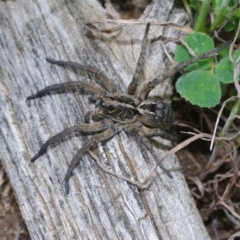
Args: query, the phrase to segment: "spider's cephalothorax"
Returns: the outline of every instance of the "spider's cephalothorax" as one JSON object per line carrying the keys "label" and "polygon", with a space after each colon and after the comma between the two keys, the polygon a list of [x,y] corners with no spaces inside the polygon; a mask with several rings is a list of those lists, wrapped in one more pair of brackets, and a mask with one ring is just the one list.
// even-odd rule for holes
{"label": "spider's cephalothorax", "polygon": [[[83,69],[98,75],[104,88],[96,84],[73,81],[49,86],[33,95],[26,98],[29,100],[41,97],[52,91],[58,91],[70,89],[80,89],[91,94],[95,105],[95,111],[87,113],[84,123],[73,126],[66,129],[51,138],[43,144],[39,151],[31,160],[33,162],[47,151],[48,147],[68,135],[77,132],[91,133],[95,135],[89,141],[85,142],[80,150],[76,154],[71,162],[65,177],[65,187],[67,194],[69,191],[69,179],[74,169],[79,162],[83,154],[99,142],[109,139],[119,132],[123,130],[129,133],[135,133],[139,135],[141,140],[146,147],[150,150],[154,157],[157,157],[154,153],[151,145],[146,137],[159,136],[166,139],[172,140],[176,138],[165,131],[170,128],[173,122],[173,113],[170,106],[159,98],[147,98],[149,93],[156,85],[156,79],[146,85],[139,92],[139,96],[135,95],[138,84],[141,67],[143,65],[147,43],[147,37],[150,25],[148,23],[146,28],[141,52],[133,79],[128,88],[128,94],[121,94],[117,92],[115,87],[111,81],[100,71],[90,67],[83,66],[77,63],[71,62],[58,61],[51,59],[45,59],[50,63],[65,67],[65,66],[77,69]],[[171,177],[170,173],[161,165],[159,166]],[[89,123],[92,119],[95,123]]]}

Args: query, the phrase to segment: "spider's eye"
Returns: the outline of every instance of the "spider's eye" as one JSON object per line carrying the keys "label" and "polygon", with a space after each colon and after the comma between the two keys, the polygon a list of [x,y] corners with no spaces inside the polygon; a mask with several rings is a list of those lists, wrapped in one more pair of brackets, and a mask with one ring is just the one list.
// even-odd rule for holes
{"label": "spider's eye", "polygon": [[173,112],[171,106],[164,102],[157,101],[148,105],[145,105],[145,109],[148,109],[148,113],[147,111],[143,112],[141,112],[142,114],[143,115],[139,116],[139,120],[144,124],[150,127],[157,127],[166,128],[170,126],[173,120]]}
{"label": "spider's eye", "polygon": [[165,119],[170,117],[172,117],[168,115],[171,114],[172,114],[172,110],[171,108],[168,104],[164,103],[158,103],[155,105],[155,109],[154,114],[155,112],[156,116],[160,118],[164,121],[165,121]]}
{"label": "spider's eye", "polygon": [[155,104],[151,104],[150,107],[149,111],[150,109],[150,113],[151,112],[155,113],[157,105]]}

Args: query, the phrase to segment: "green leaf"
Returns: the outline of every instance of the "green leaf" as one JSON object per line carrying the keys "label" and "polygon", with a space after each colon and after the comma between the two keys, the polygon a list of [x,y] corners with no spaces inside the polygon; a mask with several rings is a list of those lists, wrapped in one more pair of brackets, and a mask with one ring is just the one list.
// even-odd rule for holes
{"label": "green leaf", "polygon": [[[230,61],[229,56],[227,56],[220,60],[220,61],[217,65],[215,69],[215,73],[218,79],[222,82],[226,84],[231,83],[233,83],[234,79],[234,66],[232,62]],[[233,52],[233,59],[236,60],[240,55],[240,50],[237,50]]]}
{"label": "green leaf", "polygon": [[201,107],[206,107],[208,108],[216,106],[220,101],[221,95],[221,90],[219,82],[216,77],[212,72],[208,71],[200,70],[196,70],[181,76],[178,80],[176,84],[176,88],[180,95],[192,103]]}
{"label": "green leaf", "polygon": [[[195,32],[185,37],[185,41],[188,45],[195,53],[197,56],[201,54],[211,50],[214,48],[214,44],[212,38],[207,35],[203,33],[199,32]],[[186,69],[185,67],[185,71],[191,71],[194,69],[206,69],[210,68],[213,62],[213,58],[210,58],[206,59],[202,59],[198,61],[196,63],[190,64]],[[181,45],[177,47],[175,54],[175,58],[178,63],[184,62],[185,61],[193,57],[189,52],[185,46]]]}
{"label": "green leaf", "polygon": [[216,67],[215,70],[216,75],[220,81],[226,84],[229,83],[233,83],[233,73],[234,67],[231,61],[230,61],[228,56],[224,58],[223,58]]}
{"label": "green leaf", "polygon": [[229,48],[231,47],[228,46],[224,48],[219,51],[218,54],[221,58],[223,58],[229,55]]}

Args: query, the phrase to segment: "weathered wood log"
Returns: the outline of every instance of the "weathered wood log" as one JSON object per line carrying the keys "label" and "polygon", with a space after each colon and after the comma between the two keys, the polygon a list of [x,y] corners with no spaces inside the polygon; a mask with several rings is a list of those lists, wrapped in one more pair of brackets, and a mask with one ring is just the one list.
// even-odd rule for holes
{"label": "weathered wood log", "polygon": [[[145,25],[129,25],[122,27],[117,35],[110,38],[88,37],[85,24],[90,21],[103,20],[107,18],[103,8],[96,0],[76,1],[37,0],[33,1],[14,1],[0,2],[0,41],[1,47],[0,56],[0,141],[1,147],[0,156],[10,180],[32,239],[180,239],[209,239],[209,238],[189,191],[176,156],[164,160],[165,167],[171,170],[174,179],[171,179],[158,169],[150,186],[145,190],[140,190],[135,186],[102,171],[89,155],[85,155],[70,180],[70,192],[67,196],[62,182],[68,166],[75,153],[89,136],[76,136],[48,149],[47,153],[34,163],[30,163],[30,159],[47,139],[69,126],[82,122],[87,111],[92,108],[87,96],[69,92],[65,94],[53,94],[26,103],[26,97],[51,84],[75,80],[94,82],[94,76],[80,75],[68,70],[51,65],[45,61],[46,57],[64,60],[71,60],[103,70],[119,89],[125,91],[132,78],[140,52]],[[123,132],[104,144],[99,144],[96,153],[103,164],[119,174],[142,181],[148,174],[155,161],[146,149],[142,152],[139,140],[134,136],[128,136]],[[145,11],[141,18],[142,22],[174,22],[183,26],[187,21],[186,14],[180,9],[175,8],[172,0],[159,1],[155,0]],[[169,64],[159,42],[149,43],[146,62],[144,66],[145,81],[151,80],[167,68]],[[155,25],[150,28],[149,40],[162,35],[163,39],[178,37],[180,33],[173,29]],[[172,88],[170,80],[157,88],[153,93],[164,97],[171,95]],[[169,149],[169,142],[156,138],[160,146],[153,145],[159,157]]]}

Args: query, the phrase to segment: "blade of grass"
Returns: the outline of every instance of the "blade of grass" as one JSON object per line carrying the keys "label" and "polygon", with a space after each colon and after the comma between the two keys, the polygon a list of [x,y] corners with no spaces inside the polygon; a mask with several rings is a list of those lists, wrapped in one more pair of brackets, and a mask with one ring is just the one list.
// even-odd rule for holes
{"label": "blade of grass", "polygon": [[211,0],[204,0],[201,5],[197,20],[194,28],[195,31],[203,31],[205,27],[206,17],[209,9],[210,1]]}

